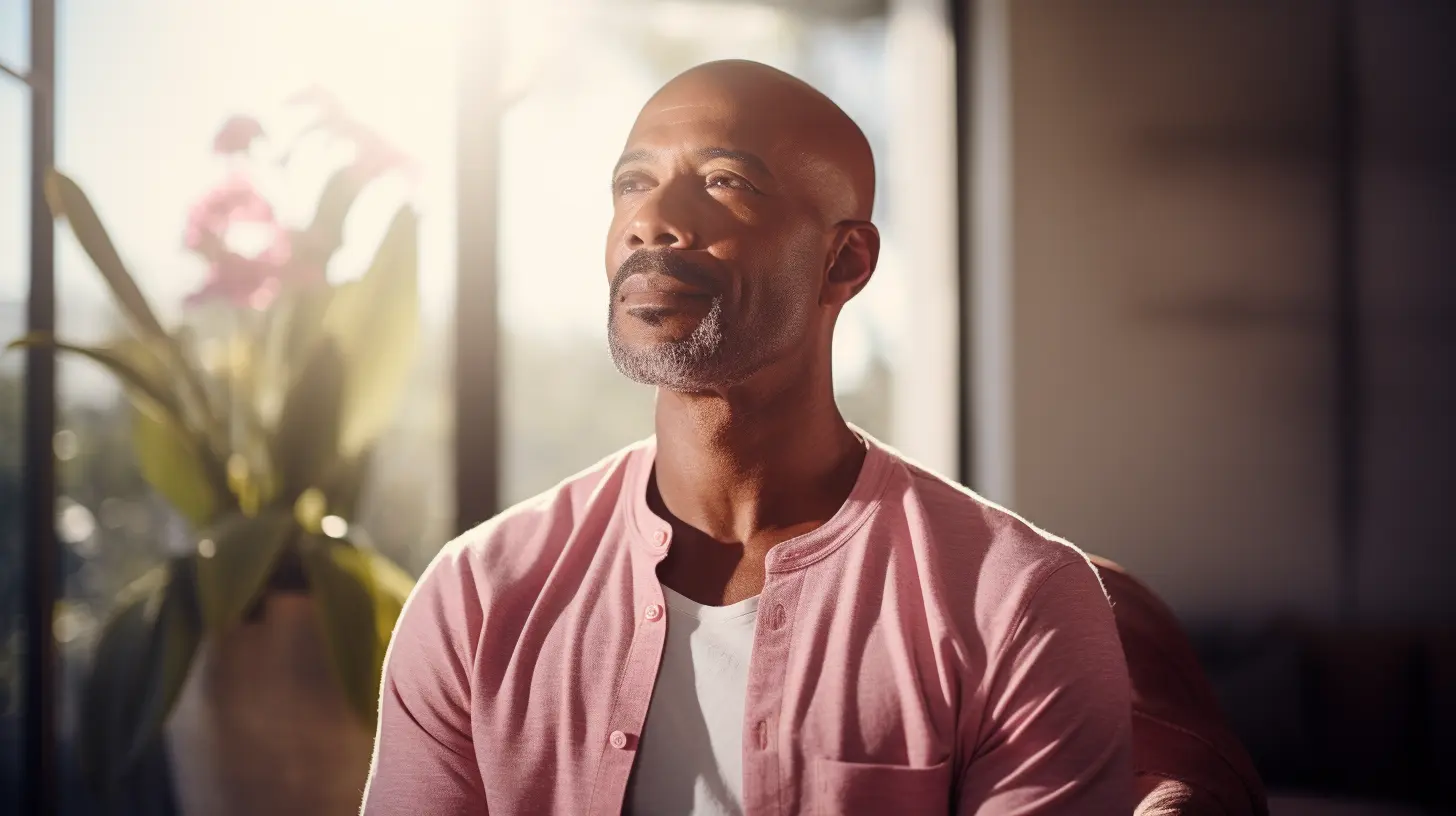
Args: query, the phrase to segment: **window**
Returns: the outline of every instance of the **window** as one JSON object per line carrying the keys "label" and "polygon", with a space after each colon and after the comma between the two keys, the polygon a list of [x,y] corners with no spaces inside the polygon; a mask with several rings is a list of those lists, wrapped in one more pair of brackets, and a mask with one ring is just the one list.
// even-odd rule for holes
{"label": "window", "polygon": [[[346,223],[344,247],[327,269],[332,281],[363,272],[401,195],[410,194],[422,213],[420,275],[423,328],[418,368],[391,432],[380,442],[361,525],[382,550],[416,572],[451,534],[448,344],[454,279],[454,34],[447,15],[423,13],[394,2],[300,4],[271,0],[241,4],[75,0],[59,5],[57,165],[85,188],[120,252],[165,323],[182,318],[184,303],[206,280],[205,263],[182,246],[188,210],[224,172],[224,159],[212,152],[214,134],[235,113],[259,117],[266,130],[302,125],[300,109],[286,104],[295,95],[316,87],[334,96],[348,114],[379,133],[415,163],[414,185],[380,183],[363,194]],[[191,530],[145,485],[132,458],[129,414],[113,378],[91,363],[62,357],[58,375],[58,527],[65,591],[56,613],[63,810],[85,811],[72,759],[79,687],[99,628],[116,593],[173,547],[192,546]],[[58,334],[73,341],[104,342],[122,328],[119,313],[94,268],[66,228],[57,233]],[[26,260],[26,184],[0,189],[0,326],[7,339],[22,331]],[[293,157],[286,169],[260,170],[259,184],[283,220],[305,220],[339,157],[323,148]],[[27,179],[26,127],[12,127],[12,109],[24,113],[25,88],[0,83],[0,170],[6,178]],[[0,359],[0,479],[13,479],[19,445],[10,445],[18,358]],[[0,753],[11,746],[8,637],[14,616],[6,605],[0,612],[0,716],[7,717]],[[10,510],[0,504],[0,558],[14,546]],[[15,501],[15,491],[4,488],[0,502]],[[15,30],[4,18],[5,40]],[[19,603],[8,590],[0,601]]]}

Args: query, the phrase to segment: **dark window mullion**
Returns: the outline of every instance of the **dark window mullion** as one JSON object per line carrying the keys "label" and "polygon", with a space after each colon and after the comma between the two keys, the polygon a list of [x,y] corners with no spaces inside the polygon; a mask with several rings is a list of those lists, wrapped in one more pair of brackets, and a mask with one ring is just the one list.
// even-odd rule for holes
{"label": "dark window mullion", "polygon": [[498,3],[487,0],[467,0],[462,9],[458,58],[457,163],[457,264],[453,378],[456,529],[459,533],[493,516],[499,509],[501,459],[499,393],[501,378],[498,305],[497,216],[500,116],[498,85],[501,38],[495,34],[501,22]]}
{"label": "dark window mullion", "polygon": [[[56,695],[56,652],[53,634],[53,612],[58,591],[55,516],[56,471],[53,444],[56,421],[56,364],[53,350],[33,346],[27,353],[24,390],[23,490],[22,533],[25,563],[25,707],[22,756],[26,766],[22,774],[22,812],[48,816],[57,812]],[[30,24],[31,69],[26,77],[31,88],[30,269],[27,320],[28,332],[54,332],[55,325],[54,227],[44,195],[45,174],[55,161],[55,0],[33,0]]]}

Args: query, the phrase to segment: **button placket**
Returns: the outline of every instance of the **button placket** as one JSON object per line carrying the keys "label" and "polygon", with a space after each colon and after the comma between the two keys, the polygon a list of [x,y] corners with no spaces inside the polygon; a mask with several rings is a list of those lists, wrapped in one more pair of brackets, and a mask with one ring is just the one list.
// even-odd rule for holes
{"label": "button placket", "polygon": [[634,582],[637,589],[631,601],[632,606],[620,611],[629,616],[634,606],[639,616],[631,623],[633,630],[623,669],[604,724],[608,730],[600,746],[601,756],[589,804],[583,813],[600,814],[620,812],[643,729],[662,654],[666,630],[666,613],[655,570],[661,552],[652,552],[656,539],[650,528],[637,536],[632,547]]}
{"label": "button placket", "polygon": [[[801,572],[780,573],[775,568],[783,565],[781,560],[772,564],[760,599],[761,615],[750,662],[748,694],[745,713],[748,726],[745,736],[750,751],[745,758],[743,788],[745,812],[778,814],[782,786],[794,778],[795,769],[792,751],[781,745],[778,737],[786,726],[780,719],[789,648],[794,629],[790,616],[802,591],[804,576]],[[781,749],[788,750],[788,755],[781,754]]]}

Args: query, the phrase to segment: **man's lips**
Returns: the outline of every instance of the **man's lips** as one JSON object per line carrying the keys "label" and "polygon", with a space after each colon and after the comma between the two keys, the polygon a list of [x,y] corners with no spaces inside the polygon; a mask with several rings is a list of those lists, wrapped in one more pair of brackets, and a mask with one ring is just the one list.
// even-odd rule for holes
{"label": "man's lips", "polygon": [[617,300],[629,309],[640,307],[667,307],[683,305],[685,301],[706,301],[713,297],[714,293],[706,289],[689,284],[669,275],[650,273],[631,274],[617,290]]}

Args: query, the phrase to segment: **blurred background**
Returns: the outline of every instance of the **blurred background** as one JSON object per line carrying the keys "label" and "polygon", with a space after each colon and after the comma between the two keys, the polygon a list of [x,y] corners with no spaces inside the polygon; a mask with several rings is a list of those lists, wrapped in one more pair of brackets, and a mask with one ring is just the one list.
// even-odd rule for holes
{"label": "blurred background", "polygon": [[[1442,0],[822,0],[747,3],[698,0],[252,0],[0,0],[0,340],[44,329],[76,343],[103,343],[127,330],[121,311],[70,230],[53,222],[30,179],[47,159],[82,186],[163,325],[205,321],[219,281],[186,237],[199,200],[244,173],[280,222],[307,221],[333,173],[359,156],[302,139],[299,98],[325,99],[389,149],[391,168],[357,197],[324,275],[333,287],[361,278],[401,200],[418,210],[418,343],[403,396],[376,446],[354,520],[378,551],[416,575],[451,536],[651,432],[651,392],[618,376],[606,352],[604,246],[610,170],[640,104],[678,71],[714,58],[743,57],[778,66],[818,86],[862,125],[877,155],[883,258],[871,286],[846,310],[836,337],[836,389],[845,416],[880,439],[1131,572],[1160,593],[1190,632],[1227,715],[1269,786],[1275,813],[1446,813],[1456,800],[1456,513],[1456,69],[1456,4]],[[0,813],[18,812],[42,790],[66,813],[178,813],[178,765],[152,745],[118,792],[101,797],[81,782],[77,746],[82,690],[104,624],[123,588],[169,557],[196,550],[197,536],[137,464],[129,402],[114,377],[89,360],[59,356],[53,381],[26,369],[49,350],[0,355]],[[244,224],[222,237],[261,260],[267,242]],[[238,150],[220,137],[239,116],[259,126]],[[38,550],[55,581],[52,597],[32,586]],[[261,310],[251,291],[227,291],[234,313]]]}

